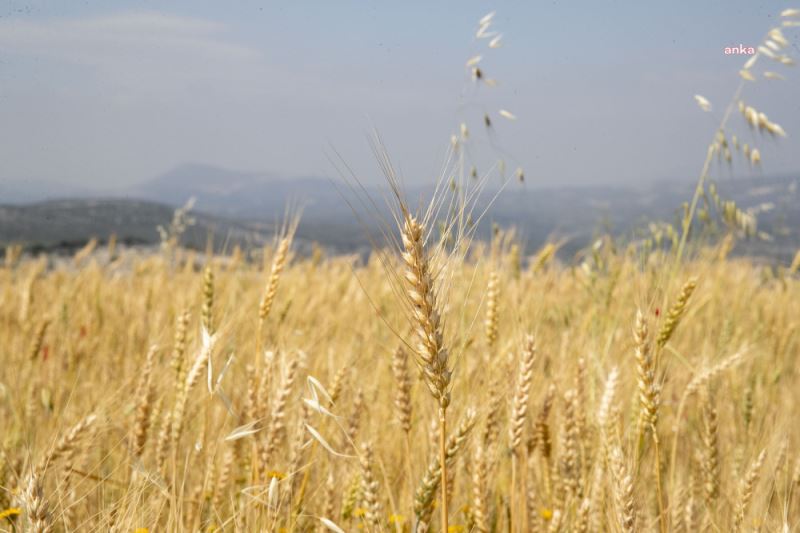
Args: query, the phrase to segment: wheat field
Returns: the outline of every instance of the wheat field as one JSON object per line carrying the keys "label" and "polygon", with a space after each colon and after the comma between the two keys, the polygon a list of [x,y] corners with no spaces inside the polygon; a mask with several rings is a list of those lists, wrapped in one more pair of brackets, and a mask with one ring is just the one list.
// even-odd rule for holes
{"label": "wheat field", "polygon": [[507,233],[499,233],[490,247],[476,242],[444,268],[431,268],[429,280],[442,290],[419,291],[433,306],[437,341],[448,351],[444,367],[427,359],[415,332],[426,305],[409,307],[405,287],[407,255],[391,249],[362,262],[354,257],[293,257],[288,236],[256,262],[237,254],[203,258],[178,248],[164,255],[101,248],[60,262],[9,257],[0,274],[0,351],[3,363],[0,403],[3,424],[0,478],[3,531],[438,531],[441,527],[440,414],[444,403],[430,377],[446,375],[447,417],[445,452],[448,531],[795,531],[800,515],[800,462],[797,423],[800,290],[795,268],[777,272],[748,260],[727,258],[733,240],[699,250],[675,269],[671,253],[642,254],[608,240],[576,268],[555,260],[550,247],[528,257]]}
{"label": "wheat field", "polygon": [[[380,144],[375,152],[389,185],[390,217],[366,216],[381,232],[368,257],[299,252],[294,241],[300,216],[291,210],[272,247],[205,255],[180,246],[191,205],[177,211],[170,228],[159,227],[162,249],[129,248],[95,240],[71,257],[23,254],[20,246],[7,246],[0,282],[0,531],[241,532],[708,532],[800,532],[800,426],[797,421],[800,398],[800,252],[789,266],[733,255],[739,239],[769,237],[758,230],[755,213],[718,196],[711,170],[733,164],[761,168],[760,142],[786,136],[783,128],[745,100],[742,89],[758,76],[776,80],[775,72],[755,70],[768,60],[792,64],[783,30],[774,27],[740,73],[740,82],[709,145],[693,199],[684,205],[679,225],[653,223],[639,240],[604,235],[572,259],[558,254],[558,241],[530,251],[512,229],[496,229],[488,242],[473,238],[482,178],[463,156],[474,136],[465,122],[451,138],[451,158],[460,182],[440,183],[428,208],[412,210]],[[494,86],[480,54],[466,61],[471,83]],[[481,18],[475,39],[490,39],[484,48],[499,48],[501,37],[488,33],[493,14]],[[799,26],[800,9],[783,11],[785,29]],[[696,94],[701,111],[712,112],[711,102]],[[497,116],[516,121],[512,112],[500,109]],[[506,182],[525,179],[521,167]],[[744,123],[732,126],[738,108]],[[360,198],[368,209],[378,199]]]}

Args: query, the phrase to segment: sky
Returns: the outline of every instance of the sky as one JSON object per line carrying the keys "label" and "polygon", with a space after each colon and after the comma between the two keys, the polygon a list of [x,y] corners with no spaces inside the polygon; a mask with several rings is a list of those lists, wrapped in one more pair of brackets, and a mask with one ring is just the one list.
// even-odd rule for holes
{"label": "sky", "polygon": [[[183,164],[196,163],[286,177],[335,175],[331,158],[342,158],[366,183],[381,178],[368,138],[376,130],[407,183],[433,181],[441,168],[451,137],[464,121],[470,134],[470,153],[481,174],[502,158],[510,168],[523,167],[528,182],[537,185],[594,185],[695,179],[707,146],[740,80],[738,72],[747,57],[723,54],[725,46],[757,46],[768,29],[780,23],[777,15],[792,4],[750,0],[646,2],[500,2],[202,1],[95,1],[73,2],[1,0],[0,19],[0,184],[31,180],[99,189],[123,188],[144,182]],[[739,164],[737,174],[800,172],[800,108],[798,71],[771,62],[766,68],[782,73],[787,80],[747,83],[743,99],[768,115],[790,134],[779,142],[760,138],[763,168],[754,172]],[[501,47],[491,49],[475,36],[480,17],[496,10],[490,31],[502,34]],[[497,86],[475,85],[465,61],[479,53],[484,77],[497,80]],[[754,139],[737,114],[730,123],[743,139]],[[692,96],[701,94],[713,103],[712,113],[700,111]],[[785,28],[794,55],[799,56],[797,28]],[[518,117],[509,121],[498,114],[502,108]],[[491,131],[482,126],[484,112],[492,119]]]}

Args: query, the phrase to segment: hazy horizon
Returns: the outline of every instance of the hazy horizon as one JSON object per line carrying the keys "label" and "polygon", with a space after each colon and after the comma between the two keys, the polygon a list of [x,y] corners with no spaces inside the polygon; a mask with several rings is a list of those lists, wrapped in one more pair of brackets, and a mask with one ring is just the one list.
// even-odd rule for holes
{"label": "hazy horizon", "polygon": [[[284,176],[331,176],[336,173],[328,158],[336,151],[369,184],[380,179],[367,139],[373,127],[380,132],[393,159],[409,184],[429,182],[439,170],[451,134],[466,120],[477,143],[475,158],[483,163],[509,154],[509,168],[523,167],[530,185],[619,185],[695,179],[721,113],[733,93],[744,57],[724,55],[725,46],[755,45],[786,3],[741,1],[696,5],[687,2],[648,7],[630,1],[610,7],[587,3],[525,5],[475,2],[441,5],[410,4],[363,7],[361,3],[237,3],[233,8],[210,2],[88,2],[78,5],[12,1],[0,15],[0,155],[4,162],[0,184],[31,180],[91,189],[129,188],[187,163]],[[782,175],[800,171],[800,150],[792,134],[800,129],[796,69],[780,69],[787,81],[760,80],[746,87],[745,100],[766,113],[790,134],[785,140],[760,142],[764,166],[752,174]],[[496,9],[493,30],[503,33],[502,48],[488,50],[474,39],[479,17]],[[481,67],[499,86],[473,95],[465,61],[478,52],[484,56]],[[712,114],[702,113],[692,95],[703,94],[715,106]],[[484,110],[493,117],[492,135],[487,138],[481,123]],[[496,114],[500,108],[511,110],[519,119],[509,122]],[[733,117],[734,131],[747,132],[739,115]],[[787,33],[795,50],[797,32]]]}

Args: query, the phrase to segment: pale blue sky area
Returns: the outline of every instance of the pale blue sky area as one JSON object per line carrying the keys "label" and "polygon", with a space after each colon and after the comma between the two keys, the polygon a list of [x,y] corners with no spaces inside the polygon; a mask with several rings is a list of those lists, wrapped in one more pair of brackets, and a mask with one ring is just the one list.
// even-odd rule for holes
{"label": "pale blue sky area", "polygon": [[[374,125],[408,182],[430,181],[438,170],[450,136],[464,120],[471,127],[475,159],[481,167],[508,153],[534,184],[596,184],[694,178],[720,115],[740,79],[737,73],[746,58],[724,55],[723,48],[740,44],[755,46],[789,3],[742,0],[690,2],[384,2],[126,1],[48,2],[5,0],[0,8],[0,181],[34,179],[93,187],[125,186],[152,178],[182,163],[201,163],[286,176],[334,174],[328,158],[333,146],[366,182],[379,177],[367,138]],[[782,125],[790,136],[778,142],[760,140],[764,174],[800,171],[800,90],[797,70],[769,62],[765,68],[784,74],[786,81],[760,80],[747,86],[744,99]],[[480,52],[485,75],[498,81],[497,88],[474,88],[465,67],[466,59]],[[476,40],[477,20],[494,9],[497,13],[490,31],[503,33],[502,48],[488,49],[488,40]],[[699,92],[714,104],[713,114],[702,114],[692,98]],[[798,55],[798,28],[784,28],[793,54]],[[483,112],[489,112],[494,124],[490,138],[481,125]],[[732,123],[744,138],[751,138],[738,115]],[[519,118],[510,122],[496,114],[503,107]]]}

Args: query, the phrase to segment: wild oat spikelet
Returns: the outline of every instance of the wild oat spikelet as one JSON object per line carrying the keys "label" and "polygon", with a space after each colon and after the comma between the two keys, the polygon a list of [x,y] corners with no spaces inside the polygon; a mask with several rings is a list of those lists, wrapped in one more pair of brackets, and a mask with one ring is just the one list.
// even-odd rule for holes
{"label": "wild oat spikelet", "polygon": [[498,338],[498,323],[499,319],[498,314],[499,284],[499,279],[496,271],[492,270],[489,275],[487,290],[487,303],[485,323],[485,332],[490,355],[492,354]]}
{"label": "wild oat spikelet", "polygon": [[416,349],[419,364],[425,381],[430,391],[442,409],[446,409],[450,401],[449,389],[451,373],[448,367],[448,352],[444,345],[440,315],[438,309],[433,275],[425,247],[424,227],[412,216],[405,213],[405,220],[401,231],[404,250],[402,257],[406,267],[404,277],[406,284],[406,294],[413,307],[412,313],[417,337],[419,342]]}
{"label": "wild oat spikelet", "polygon": [[659,348],[663,348],[669,340],[684,315],[687,305],[696,287],[697,283],[696,278],[690,278],[683,286],[677,300],[670,309],[665,318],[665,321],[660,330],[657,339],[657,344]]}
{"label": "wild oat spikelet", "polygon": [[410,394],[411,384],[407,364],[408,356],[402,346],[398,346],[393,355],[392,360],[392,370],[395,381],[396,389],[394,403],[399,424],[404,433],[409,434],[411,427],[411,398]]}
{"label": "wild oat spikelet", "polygon": [[530,387],[533,376],[533,367],[536,351],[534,336],[528,335],[525,340],[523,351],[520,362],[519,375],[515,393],[513,398],[510,419],[509,436],[510,446],[513,453],[518,455],[522,442],[522,432],[525,422],[528,409]]}
{"label": "wild oat spikelet", "polygon": [[701,95],[694,95],[694,98],[700,108],[705,112],[711,112],[711,104],[706,98]]}
{"label": "wild oat spikelet", "polygon": [[505,110],[506,109],[502,109],[498,111],[500,115],[509,120],[515,120],[517,119],[516,115],[515,115],[509,111]]}

